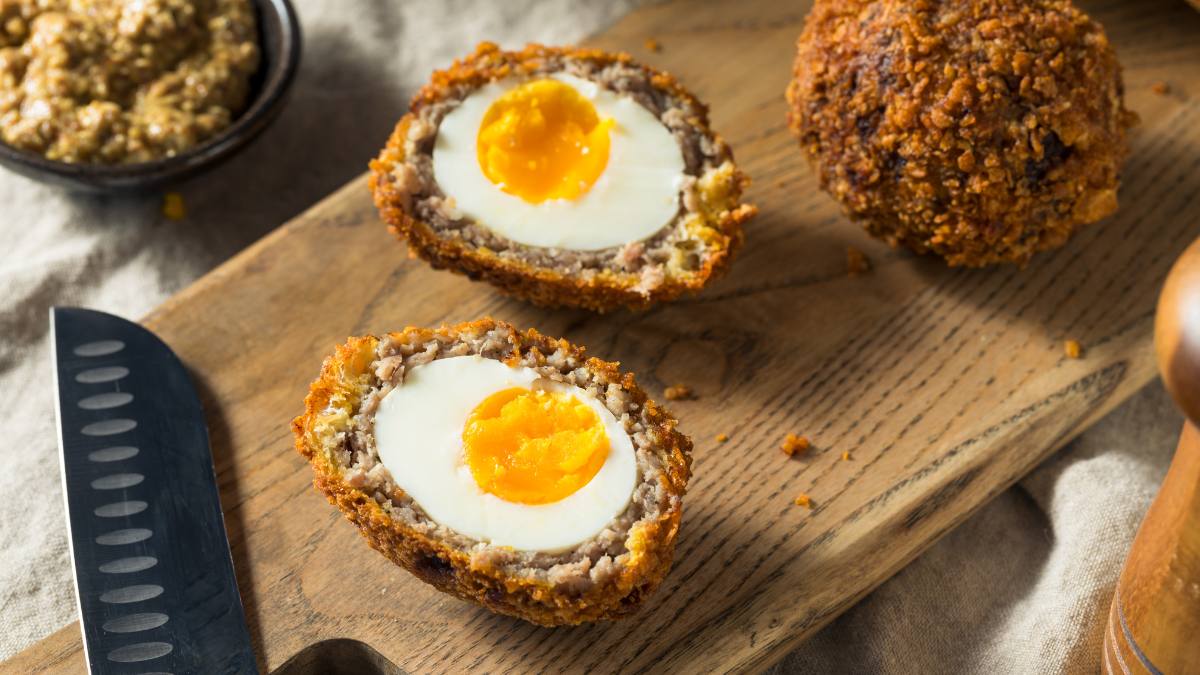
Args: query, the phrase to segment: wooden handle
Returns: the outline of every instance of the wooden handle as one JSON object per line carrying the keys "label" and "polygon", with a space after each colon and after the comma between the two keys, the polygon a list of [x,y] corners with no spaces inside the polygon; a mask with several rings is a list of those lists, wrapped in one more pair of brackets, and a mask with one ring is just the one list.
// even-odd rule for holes
{"label": "wooden handle", "polygon": [[1200,424],[1200,239],[1191,245],[1174,265],[1167,278],[1159,299],[1155,323],[1155,346],[1160,373],[1167,389],[1176,403],[1194,424]]}
{"label": "wooden handle", "polygon": [[1200,422],[1200,240],[1196,240],[1173,266],[1159,300],[1155,326],[1155,347],[1159,366],[1166,388],[1188,418],[1171,467],[1136,536],[1124,566],[1110,611],[1104,646],[1104,672],[1113,674],[1144,673],[1176,675],[1200,674],[1200,431],[1197,427]]}

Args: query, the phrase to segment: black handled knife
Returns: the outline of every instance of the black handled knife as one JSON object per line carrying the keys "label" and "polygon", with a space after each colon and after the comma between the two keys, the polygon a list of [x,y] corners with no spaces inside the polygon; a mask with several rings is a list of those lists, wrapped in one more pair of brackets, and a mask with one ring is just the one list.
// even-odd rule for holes
{"label": "black handled knife", "polygon": [[115,316],[86,309],[56,307],[51,310],[60,454],[72,559],[86,657],[91,675],[173,674],[258,675],[234,572],[203,412],[191,378],[175,354],[147,329]]}

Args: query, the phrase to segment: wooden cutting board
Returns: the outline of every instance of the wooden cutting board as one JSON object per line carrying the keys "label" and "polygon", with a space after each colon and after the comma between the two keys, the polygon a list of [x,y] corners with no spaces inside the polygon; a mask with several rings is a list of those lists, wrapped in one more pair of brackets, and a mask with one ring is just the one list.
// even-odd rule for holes
{"label": "wooden cutting board", "polygon": [[[698,296],[642,313],[542,310],[416,261],[385,231],[361,177],[200,280],[144,319],[188,364],[205,401],[233,557],[261,673],[358,672],[757,672],[772,664],[1053,452],[1153,378],[1151,326],[1156,297],[1169,266],[1200,229],[1200,16],[1181,0],[1091,0],[1079,3],[1105,24],[1124,64],[1128,103],[1144,120],[1133,134],[1119,214],[1087,228],[1062,251],[1038,255],[1027,268],[959,269],[869,240],[819,189],[785,125],[784,88],[808,3],[785,0],[675,2],[635,12],[587,45],[620,50],[673,73],[711,105],[713,121],[755,181],[746,198],[762,208],[731,275]],[[549,629],[491,613],[435,592],[373,551],[311,485],[312,471],[293,449],[289,425],[324,357],[348,337],[489,315],[586,345],[592,355],[621,362],[658,401],[667,386],[686,382],[698,398],[669,404],[695,443],[695,462],[673,571],[640,615],[620,623]],[[1,673],[86,671],[74,623],[0,666]],[[847,246],[866,250],[875,268],[861,277],[846,276]],[[813,449],[790,460],[777,447],[788,432],[811,438]],[[1082,360],[1063,356],[1066,338],[1084,345]],[[799,492],[812,496],[812,510],[792,504]],[[661,52],[647,51],[646,38],[659,41]]]}

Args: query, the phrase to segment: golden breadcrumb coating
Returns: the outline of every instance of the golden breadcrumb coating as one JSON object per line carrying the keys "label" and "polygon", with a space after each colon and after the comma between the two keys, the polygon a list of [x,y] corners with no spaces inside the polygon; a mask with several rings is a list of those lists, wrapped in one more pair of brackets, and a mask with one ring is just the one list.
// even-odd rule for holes
{"label": "golden breadcrumb coating", "polygon": [[[635,310],[675,298],[685,291],[694,293],[726,274],[743,240],[743,227],[758,211],[738,201],[750,178],[736,169],[728,146],[708,127],[707,110],[670,75],[633,62],[628,55],[578,48],[559,48],[530,44],[520,51],[504,51],[492,43],[481,43],[476,52],[447,70],[434,72],[431,83],[417,93],[377,160],[372,160],[370,186],[376,203],[390,230],[408,242],[410,253],[427,261],[436,269],[447,269],[491,284],[503,293],[526,299],[543,306],[572,306],[604,311],[623,305]],[[460,101],[485,84],[511,76],[540,76],[564,70],[632,97],[656,115],[681,143],[686,167],[680,214],[652,239],[598,252],[542,249],[525,246],[501,237],[457,212],[453,195],[443,195],[431,173],[432,144],[442,117]]]}
{"label": "golden breadcrumb coating", "polygon": [[817,0],[799,42],[792,81],[787,91],[788,121],[826,189],[841,202],[847,215],[882,240],[941,255],[952,265],[980,266],[998,262],[1025,264],[1036,251],[1062,246],[1082,226],[1115,212],[1127,129],[1137,118],[1124,108],[1120,65],[1102,27],[1066,0]]}
{"label": "golden breadcrumb coating", "polygon": [[[422,580],[461,599],[544,626],[626,618],[637,611],[670,570],[691,463],[691,440],[675,430],[675,418],[649,400],[630,374],[619,373],[616,364],[585,357],[580,347],[487,318],[437,329],[409,328],[380,338],[352,338],[325,362],[305,401],[305,412],[292,423],[296,450],[309,461],[316,475],[314,484],[358,529],[369,545]],[[602,532],[563,554],[524,552],[475,540],[435,523],[394,482],[389,471],[379,462],[373,438],[374,409],[389,389],[402,381],[404,371],[439,358],[474,354],[533,369],[543,375],[587,389],[618,415],[632,435],[638,463],[638,487],[628,508]]]}

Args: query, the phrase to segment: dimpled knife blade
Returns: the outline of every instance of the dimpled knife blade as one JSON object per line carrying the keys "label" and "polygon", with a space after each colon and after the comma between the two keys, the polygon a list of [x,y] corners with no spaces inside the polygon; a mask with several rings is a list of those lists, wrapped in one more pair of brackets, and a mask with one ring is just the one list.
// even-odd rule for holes
{"label": "dimpled knife blade", "polygon": [[177,357],[161,340],[139,325],[105,313],[85,309],[56,307],[51,310],[59,445],[71,550],[86,658],[92,675],[140,674],[258,674],[235,577],[202,408],[190,376]]}

